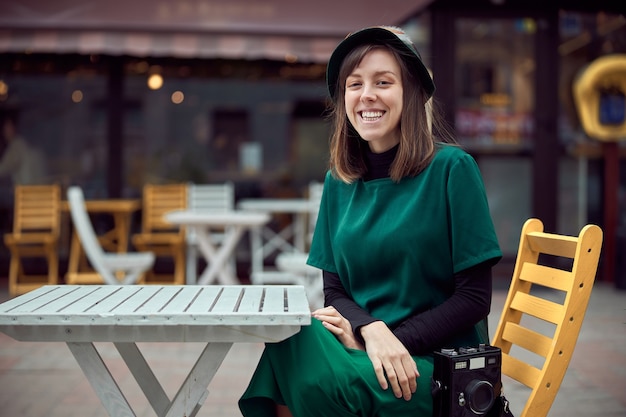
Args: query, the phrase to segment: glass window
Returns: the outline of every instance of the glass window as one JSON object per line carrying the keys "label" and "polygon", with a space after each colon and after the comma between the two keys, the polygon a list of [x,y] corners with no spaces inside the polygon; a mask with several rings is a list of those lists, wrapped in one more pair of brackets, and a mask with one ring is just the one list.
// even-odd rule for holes
{"label": "glass window", "polygon": [[497,151],[520,150],[531,147],[532,127],[532,110],[534,103],[534,82],[533,35],[535,31],[534,19],[481,19],[461,18],[456,20],[456,35],[457,39],[456,66],[457,105],[455,117],[456,131],[460,142],[468,149]]}

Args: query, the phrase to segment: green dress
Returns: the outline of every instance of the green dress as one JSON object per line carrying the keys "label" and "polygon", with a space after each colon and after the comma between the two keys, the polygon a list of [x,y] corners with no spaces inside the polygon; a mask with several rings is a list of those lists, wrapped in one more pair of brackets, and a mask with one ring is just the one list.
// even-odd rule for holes
{"label": "green dress", "polygon": [[[372,316],[383,321],[392,329],[411,316],[430,309],[444,302],[454,288],[454,274],[488,260],[501,258],[501,253],[491,218],[480,172],[473,158],[457,146],[440,145],[431,164],[417,176],[395,183],[388,178],[346,184],[327,174],[317,223],[308,261],[310,265],[338,274],[347,292],[357,304]],[[313,320],[312,326],[304,326],[299,333],[280,343],[267,344],[250,384],[238,403],[244,416],[275,416],[274,403],[286,404],[295,417],[378,416],[400,417],[432,417],[431,377],[432,373],[432,355],[414,356],[419,371],[418,390],[409,402],[395,398],[390,388],[385,391],[380,388],[366,352],[346,348],[317,321]],[[485,320],[464,334],[450,335],[448,347],[471,346],[488,342]]]}

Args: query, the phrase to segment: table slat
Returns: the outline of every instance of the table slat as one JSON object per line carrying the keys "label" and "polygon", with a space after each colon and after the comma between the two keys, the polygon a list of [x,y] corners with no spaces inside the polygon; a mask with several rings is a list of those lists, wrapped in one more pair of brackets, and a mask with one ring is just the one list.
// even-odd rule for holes
{"label": "table slat", "polygon": [[217,314],[232,313],[237,311],[238,302],[242,296],[242,288],[238,286],[224,286],[223,289],[211,311],[213,313]]}
{"label": "table slat", "polygon": [[260,287],[256,286],[247,289],[241,301],[239,308],[239,312],[243,313],[254,314],[258,314],[261,310],[261,306],[262,298],[264,295],[264,289]]}
{"label": "table slat", "polygon": [[[124,286],[120,287],[112,288],[103,287],[101,292],[93,294],[100,297],[97,299],[92,299],[92,297],[86,297],[83,301],[85,304],[91,301],[91,305],[87,306],[83,311],[87,314],[113,314],[113,312],[120,313],[133,311],[137,306],[150,296],[150,292],[141,287],[129,286]],[[77,313],[81,304],[77,303],[76,305]]]}
{"label": "table slat", "polygon": [[284,287],[280,286],[268,286],[265,290],[265,296],[263,302],[263,306],[262,311],[265,313],[270,313],[277,314],[285,312],[285,292]]}
{"label": "table slat", "polygon": [[148,299],[142,304],[137,307],[134,312],[142,314],[157,314],[162,313],[162,310],[182,291],[182,287],[178,286],[161,286],[158,291],[153,294],[153,296]]}
{"label": "table slat", "polygon": [[186,311],[191,314],[197,314],[208,313],[215,302],[218,296],[221,291],[221,287],[217,286],[200,286],[194,288],[199,288],[199,291],[196,297],[191,301],[191,305],[188,307]]}
{"label": "table slat", "polygon": [[198,295],[201,290],[201,287],[189,286],[184,286],[176,294],[171,300],[160,309],[160,312],[164,314],[171,314],[184,312],[188,314],[190,305],[193,301]]}

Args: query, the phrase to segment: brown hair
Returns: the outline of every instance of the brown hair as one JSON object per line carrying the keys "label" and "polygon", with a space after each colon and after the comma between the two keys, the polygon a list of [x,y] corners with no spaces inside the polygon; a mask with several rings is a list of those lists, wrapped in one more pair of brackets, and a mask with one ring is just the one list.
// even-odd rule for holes
{"label": "brown hair", "polygon": [[347,118],[344,99],[345,82],[348,76],[359,64],[367,53],[378,48],[385,48],[392,53],[400,65],[403,91],[403,109],[400,121],[401,136],[398,151],[389,171],[392,180],[398,182],[403,178],[417,175],[428,166],[435,152],[435,140],[432,133],[431,119],[437,127],[437,132],[444,135],[441,141],[454,143],[448,129],[441,123],[430,115],[432,103],[428,101],[428,96],[417,79],[410,71],[399,51],[388,45],[365,44],[355,47],[342,61],[339,77],[329,115],[332,123],[332,134],[330,140],[330,169],[334,176],[346,183],[351,183],[363,176],[366,172],[364,152],[368,144],[361,139]]}

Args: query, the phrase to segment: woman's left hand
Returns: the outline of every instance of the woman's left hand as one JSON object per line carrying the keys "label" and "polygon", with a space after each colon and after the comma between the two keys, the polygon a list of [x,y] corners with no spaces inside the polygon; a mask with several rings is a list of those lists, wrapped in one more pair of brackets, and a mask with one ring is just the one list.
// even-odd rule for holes
{"label": "woman's left hand", "polygon": [[355,338],[350,322],[345,318],[332,306],[328,306],[314,311],[311,315],[316,319],[321,321],[325,328],[326,328],[337,337],[340,342],[346,347],[361,350],[365,350],[363,345]]}

